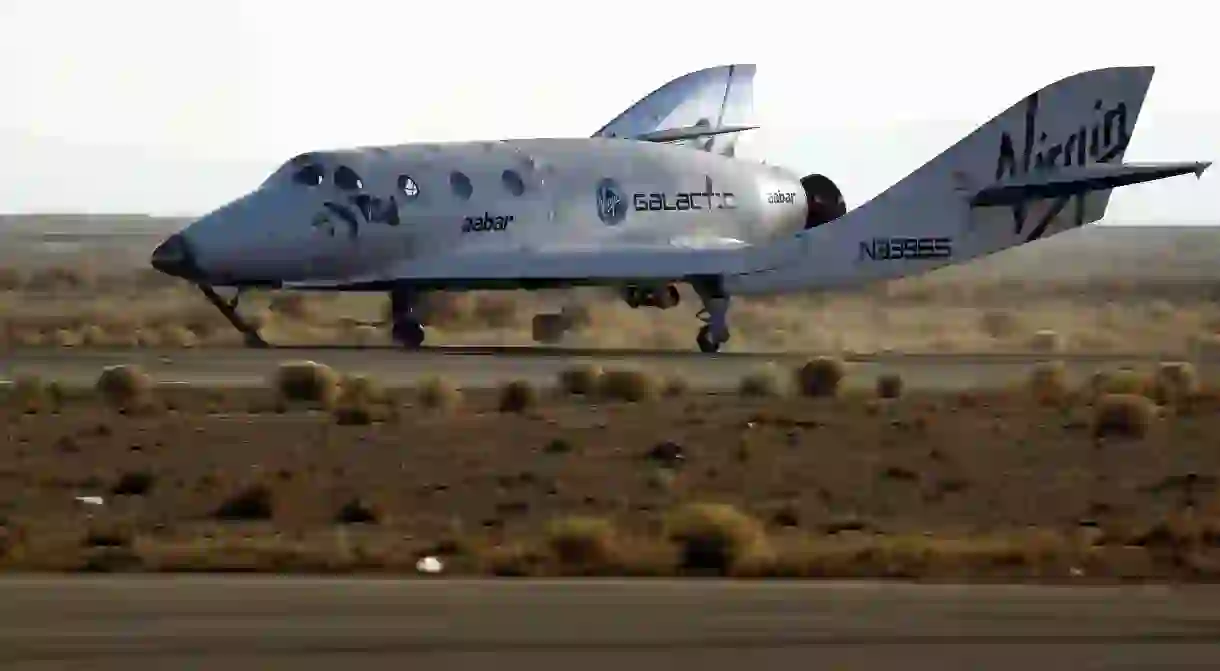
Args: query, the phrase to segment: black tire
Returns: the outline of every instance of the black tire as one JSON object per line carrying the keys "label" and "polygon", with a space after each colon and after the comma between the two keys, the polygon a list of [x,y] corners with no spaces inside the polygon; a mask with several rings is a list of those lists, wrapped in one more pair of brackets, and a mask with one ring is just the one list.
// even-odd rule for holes
{"label": "black tire", "polygon": [[666,290],[668,297],[668,301],[667,308],[673,308],[680,305],[681,297],[680,293],[677,287],[673,285],[667,285]]}
{"label": "black tire", "polygon": [[423,326],[418,323],[409,321],[395,323],[392,328],[392,336],[395,341],[406,348],[417,349],[421,347],[425,339],[425,332]]}
{"label": "black tire", "polygon": [[705,325],[699,329],[696,340],[697,344],[702,352],[707,353],[715,353],[719,351],[721,343],[714,341],[710,335],[710,327]]}

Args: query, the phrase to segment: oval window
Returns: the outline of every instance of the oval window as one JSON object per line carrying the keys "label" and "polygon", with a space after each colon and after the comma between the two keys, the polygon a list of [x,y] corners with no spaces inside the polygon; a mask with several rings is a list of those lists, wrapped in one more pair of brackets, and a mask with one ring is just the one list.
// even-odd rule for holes
{"label": "oval window", "polygon": [[521,177],[514,170],[505,170],[502,174],[502,182],[505,188],[514,196],[521,196],[525,190],[525,186]]}
{"label": "oval window", "polygon": [[409,175],[400,175],[398,179],[398,188],[408,200],[412,200],[419,196],[419,186]]}
{"label": "oval window", "polygon": [[450,177],[451,187],[457,197],[463,200],[467,200],[473,195],[473,187],[470,179],[463,173],[459,171],[454,171]]}

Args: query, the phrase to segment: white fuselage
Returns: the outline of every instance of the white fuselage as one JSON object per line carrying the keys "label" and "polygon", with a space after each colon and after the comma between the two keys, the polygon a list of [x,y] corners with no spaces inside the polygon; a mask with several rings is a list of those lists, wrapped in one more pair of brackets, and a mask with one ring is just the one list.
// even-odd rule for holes
{"label": "white fuselage", "polygon": [[[198,220],[182,232],[198,270],[214,285],[356,278],[421,259],[433,263],[461,255],[522,250],[688,245],[710,247],[760,243],[799,230],[805,222],[807,206],[798,177],[782,169],[682,147],[620,139],[582,138],[406,145],[308,153],[289,161],[252,192]],[[475,278],[454,277],[458,284]]]}

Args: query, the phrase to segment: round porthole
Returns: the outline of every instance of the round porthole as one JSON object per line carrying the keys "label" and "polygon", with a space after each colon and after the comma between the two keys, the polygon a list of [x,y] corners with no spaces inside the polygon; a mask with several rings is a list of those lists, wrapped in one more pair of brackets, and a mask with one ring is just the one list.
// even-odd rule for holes
{"label": "round porthole", "polygon": [[462,200],[467,200],[473,195],[473,187],[469,177],[460,171],[456,171],[450,174],[450,182],[452,190],[457,197]]}
{"label": "round porthole", "polygon": [[505,170],[502,174],[502,182],[506,190],[514,196],[521,196],[525,190],[525,186],[521,177],[514,170]]}
{"label": "round porthole", "polygon": [[398,187],[401,193],[409,200],[413,200],[419,196],[419,186],[409,175],[400,175],[398,179]]}

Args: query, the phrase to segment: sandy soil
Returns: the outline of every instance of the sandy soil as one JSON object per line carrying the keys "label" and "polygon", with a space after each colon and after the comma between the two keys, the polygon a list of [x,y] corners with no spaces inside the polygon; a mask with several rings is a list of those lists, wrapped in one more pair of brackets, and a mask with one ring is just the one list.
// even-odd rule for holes
{"label": "sandy soil", "polygon": [[[270,390],[156,390],[149,410],[121,414],[87,390],[61,392],[62,400],[32,407],[10,397],[0,415],[6,438],[0,442],[0,562],[11,568],[198,570],[412,570],[418,556],[440,553],[453,571],[674,573],[687,561],[745,574],[994,577],[1211,577],[1220,563],[1215,473],[1220,472],[1220,396],[1211,390],[1162,401],[1143,435],[1096,437],[1098,398],[1085,390],[1051,396],[1015,389],[938,396],[911,390],[899,398],[711,395],[673,387],[672,395],[635,403],[542,392],[521,412],[502,412],[498,391],[467,390],[462,403],[440,410],[425,408],[415,390],[390,390],[368,422],[340,420],[332,413],[282,404]],[[690,535],[712,546],[734,548],[728,560],[694,559]],[[78,496],[103,496],[101,506],[79,502]]]}

